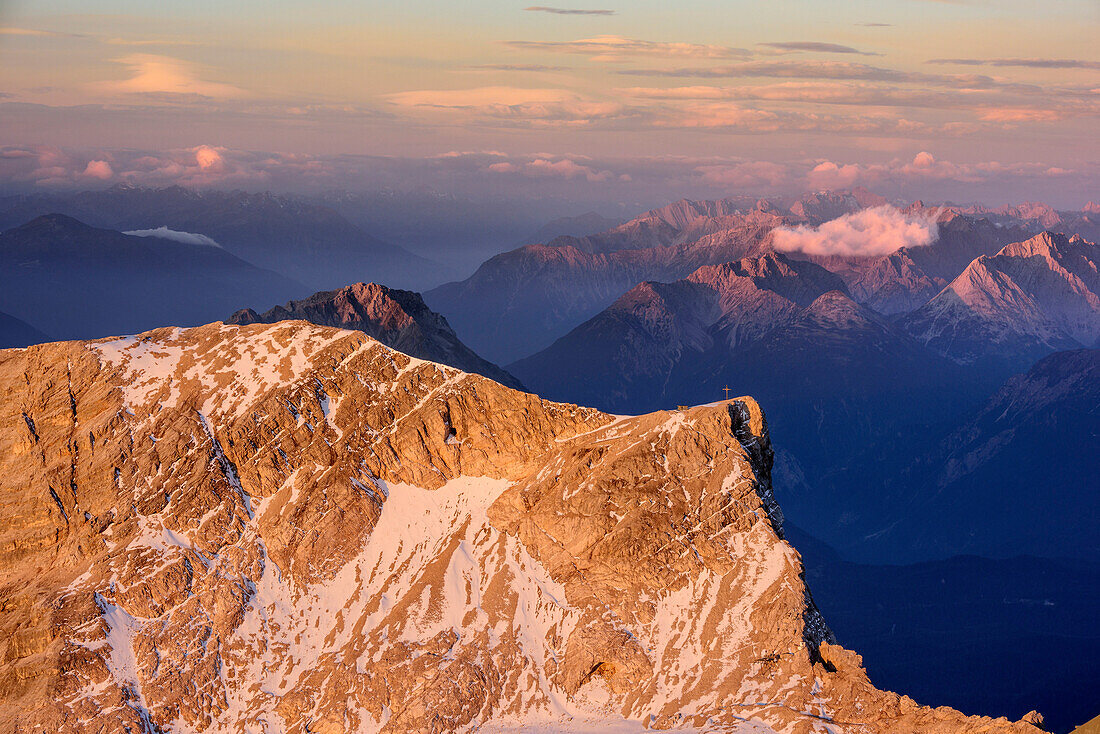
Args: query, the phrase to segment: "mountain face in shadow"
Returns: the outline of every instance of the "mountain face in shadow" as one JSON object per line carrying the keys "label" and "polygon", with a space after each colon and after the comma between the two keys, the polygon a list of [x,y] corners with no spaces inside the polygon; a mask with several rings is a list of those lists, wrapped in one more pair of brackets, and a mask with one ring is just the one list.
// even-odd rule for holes
{"label": "mountain face in shadow", "polygon": [[305,287],[278,274],[258,268],[219,247],[192,244],[159,237],[141,237],[89,226],[67,216],[55,214],[41,217],[0,234],[0,308],[59,339],[86,338],[139,331],[161,325],[193,325],[210,322],[250,301],[264,301],[299,294]]}
{"label": "mountain face in shadow", "polygon": [[25,347],[31,344],[41,343],[49,340],[48,336],[24,321],[5,313],[0,313],[0,349]]}
{"label": "mountain face in shadow", "polygon": [[800,551],[814,598],[841,643],[859,649],[872,680],[892,690],[904,690],[922,705],[950,706],[974,713],[997,712],[1018,718],[1034,707],[1043,713],[1047,731],[1066,732],[1095,714],[1096,702],[1081,694],[1083,681],[1096,680],[1100,672],[1100,638],[1091,612],[1100,604],[1100,562],[1020,556],[998,560],[961,556],[907,565],[875,565],[846,562],[836,551],[789,522],[784,528],[785,537]]}
{"label": "mountain face in shadow", "polygon": [[1022,554],[1100,559],[1100,542],[1094,530],[1100,513],[1096,459],[1100,454],[1100,349],[1059,352],[1045,357],[1024,374],[1012,377],[976,410],[939,435],[937,440],[900,473],[899,485],[907,488],[906,521],[885,529],[867,544],[866,554],[884,557],[897,548],[909,548],[910,557],[972,553],[1001,557]]}

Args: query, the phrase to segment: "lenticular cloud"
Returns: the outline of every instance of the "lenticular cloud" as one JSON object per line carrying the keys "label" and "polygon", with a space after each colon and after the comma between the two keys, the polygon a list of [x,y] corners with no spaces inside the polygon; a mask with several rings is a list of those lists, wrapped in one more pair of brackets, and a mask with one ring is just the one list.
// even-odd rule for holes
{"label": "lenticular cloud", "polygon": [[938,228],[934,217],[907,214],[890,205],[884,205],[848,214],[827,222],[815,229],[810,227],[778,228],[773,233],[773,245],[776,250],[786,252],[798,251],[808,255],[875,256],[889,254],[902,247],[917,247],[929,245],[938,237]]}
{"label": "lenticular cloud", "polygon": [[150,237],[169,240],[187,244],[216,247],[220,247],[219,243],[207,236],[202,234],[171,230],[166,225],[155,229],[135,230],[123,232],[129,236]]}

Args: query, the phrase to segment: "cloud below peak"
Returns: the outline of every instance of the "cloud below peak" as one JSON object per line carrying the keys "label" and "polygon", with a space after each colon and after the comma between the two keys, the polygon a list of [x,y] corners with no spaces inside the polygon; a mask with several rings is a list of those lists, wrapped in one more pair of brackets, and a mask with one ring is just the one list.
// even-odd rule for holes
{"label": "cloud below peak", "polygon": [[890,254],[902,247],[918,247],[930,245],[938,235],[938,228],[934,218],[904,213],[889,204],[848,214],[827,222],[816,228],[803,226],[777,229],[773,231],[773,247],[780,252],[801,252],[808,255],[825,256],[868,257]]}

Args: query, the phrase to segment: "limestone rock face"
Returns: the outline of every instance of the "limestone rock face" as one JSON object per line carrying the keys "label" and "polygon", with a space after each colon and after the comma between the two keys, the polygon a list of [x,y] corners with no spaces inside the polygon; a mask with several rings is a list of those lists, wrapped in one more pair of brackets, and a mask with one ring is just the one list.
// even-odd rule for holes
{"label": "limestone rock face", "polygon": [[805,586],[799,554],[784,541],[770,484],[771,448],[764,416],[752,398],[629,418],[542,400],[485,379],[396,352],[362,334],[298,322],[161,330],[121,339],[50,344],[0,353],[0,730],[22,732],[445,732],[482,724],[490,732],[531,724],[550,731],[602,728],[770,732],[1035,732],[1030,724],[963,716],[873,688],[855,654],[835,645]]}

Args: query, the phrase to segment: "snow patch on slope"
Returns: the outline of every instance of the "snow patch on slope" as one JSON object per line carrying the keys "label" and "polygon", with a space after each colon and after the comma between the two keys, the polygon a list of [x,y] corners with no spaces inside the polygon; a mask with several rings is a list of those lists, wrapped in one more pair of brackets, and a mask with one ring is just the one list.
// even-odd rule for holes
{"label": "snow patch on slope", "polygon": [[118,337],[91,344],[103,361],[122,370],[124,402],[128,408],[151,407],[154,402],[162,408],[178,408],[185,385],[204,396],[198,408],[205,415],[236,418],[272,388],[296,381],[312,368],[312,359],[326,347],[348,336],[363,336],[356,331],[323,329],[300,323],[288,322],[275,328],[221,327],[214,338],[195,341],[194,334],[205,328],[189,329],[172,328],[162,336],[142,335]]}

